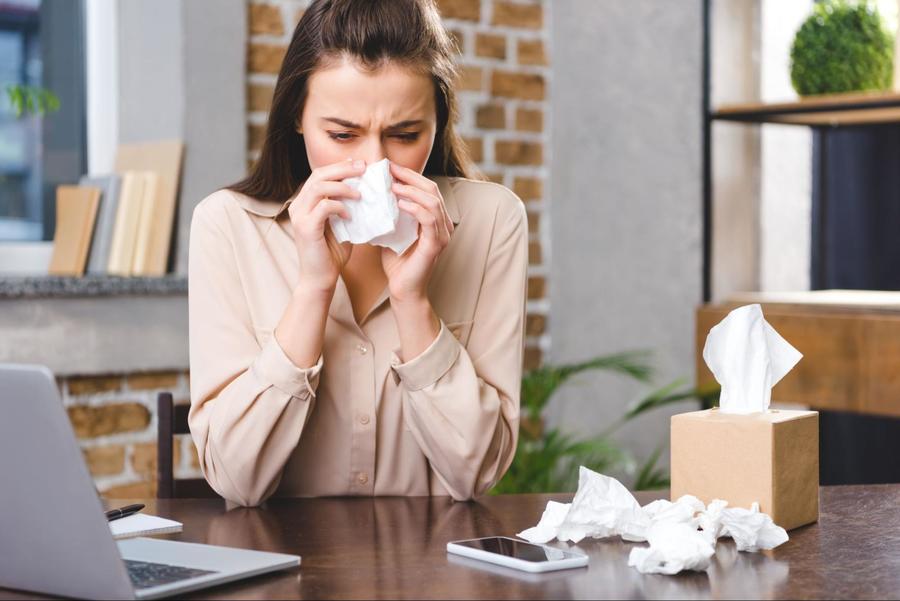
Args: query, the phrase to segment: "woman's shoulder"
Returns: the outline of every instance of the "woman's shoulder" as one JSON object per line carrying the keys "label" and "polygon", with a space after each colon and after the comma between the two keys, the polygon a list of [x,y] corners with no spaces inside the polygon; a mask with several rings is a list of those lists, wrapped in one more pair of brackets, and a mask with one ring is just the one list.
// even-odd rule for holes
{"label": "woman's shoulder", "polygon": [[518,222],[527,223],[527,213],[524,203],[514,192],[505,186],[496,182],[460,177],[444,177],[445,183],[443,187],[450,191],[449,200],[446,194],[444,199],[452,216],[449,204],[454,204],[460,219],[464,219],[468,215],[480,215],[482,219],[475,217],[477,221],[486,222],[483,218],[490,214],[495,214],[499,222]]}
{"label": "woman's shoulder", "polygon": [[236,213],[240,215],[249,213],[263,217],[273,217],[280,213],[283,207],[283,203],[260,200],[227,188],[222,188],[213,192],[201,200],[193,209],[194,219],[203,218],[217,221],[228,220]]}

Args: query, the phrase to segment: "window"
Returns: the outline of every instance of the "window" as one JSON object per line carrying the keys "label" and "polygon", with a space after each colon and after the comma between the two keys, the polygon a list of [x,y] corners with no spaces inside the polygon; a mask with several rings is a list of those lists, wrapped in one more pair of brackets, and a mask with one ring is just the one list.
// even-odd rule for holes
{"label": "window", "polygon": [[[83,3],[79,0],[60,2],[45,0],[3,0],[0,4],[0,119],[0,241],[31,241],[52,240],[55,223],[55,191],[57,184],[75,184],[86,169],[84,35],[83,30]],[[61,100],[60,111],[42,117],[34,114],[15,115],[6,90],[9,85],[23,85],[47,88]]]}

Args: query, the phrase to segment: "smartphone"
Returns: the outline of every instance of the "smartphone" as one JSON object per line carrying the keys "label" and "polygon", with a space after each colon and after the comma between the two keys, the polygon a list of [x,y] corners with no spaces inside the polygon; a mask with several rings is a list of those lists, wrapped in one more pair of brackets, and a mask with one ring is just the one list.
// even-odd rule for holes
{"label": "smartphone", "polygon": [[546,572],[588,566],[588,557],[582,554],[563,550],[548,546],[535,544],[507,537],[485,537],[474,539],[447,542],[447,552],[512,568],[529,572]]}

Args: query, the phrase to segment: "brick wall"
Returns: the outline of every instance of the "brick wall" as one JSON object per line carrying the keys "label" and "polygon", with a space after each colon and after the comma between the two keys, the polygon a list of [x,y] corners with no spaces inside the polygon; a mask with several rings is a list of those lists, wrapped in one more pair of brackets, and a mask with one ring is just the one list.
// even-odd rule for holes
{"label": "brick wall", "polygon": [[[550,80],[547,0],[439,0],[438,4],[448,29],[462,51],[458,58],[461,69],[459,130],[479,167],[488,178],[512,189],[527,205],[530,227],[527,334],[525,369],[538,366],[549,347],[548,316],[549,210],[546,188],[549,160],[549,115],[548,92]],[[250,43],[248,50],[248,163],[258,158],[264,134],[267,115],[279,68],[294,28],[308,2],[304,0],[249,0],[248,5]]]}
{"label": "brick wall", "polygon": [[[141,374],[59,378],[58,383],[68,415],[96,486],[103,495],[109,498],[153,497],[156,493],[156,464],[157,444],[156,398],[159,391],[172,392],[176,403],[189,403],[188,373],[145,373]],[[188,435],[177,436],[174,452],[175,478],[201,477],[195,448]]]}

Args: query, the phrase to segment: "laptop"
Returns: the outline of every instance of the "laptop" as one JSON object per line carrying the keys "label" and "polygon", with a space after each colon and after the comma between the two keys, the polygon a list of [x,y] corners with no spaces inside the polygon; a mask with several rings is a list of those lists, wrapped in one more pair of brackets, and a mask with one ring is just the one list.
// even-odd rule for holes
{"label": "laptop", "polygon": [[0,587],[71,597],[149,599],[171,596],[301,564],[298,556],[149,538],[114,540],[103,508],[75,438],[52,373],[44,366],[0,364]]}

